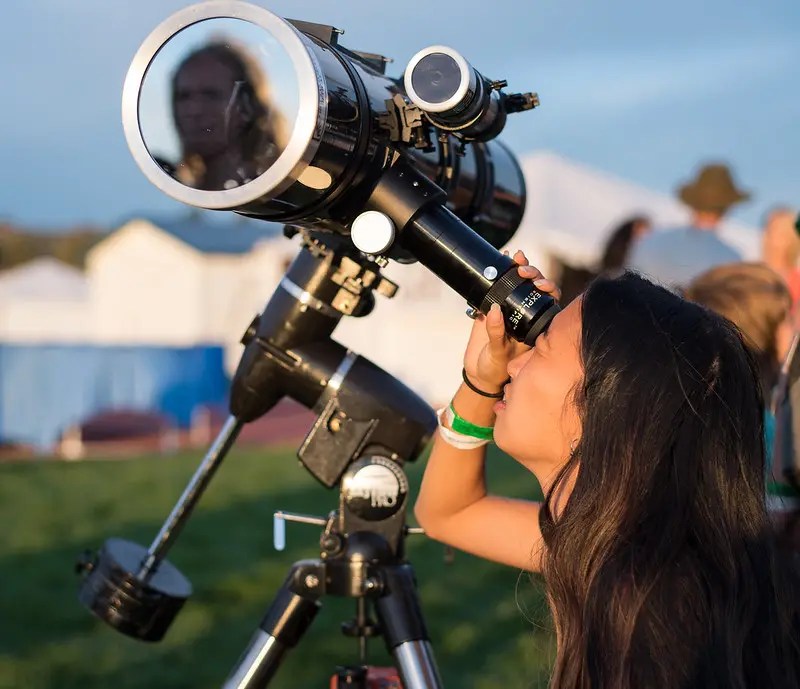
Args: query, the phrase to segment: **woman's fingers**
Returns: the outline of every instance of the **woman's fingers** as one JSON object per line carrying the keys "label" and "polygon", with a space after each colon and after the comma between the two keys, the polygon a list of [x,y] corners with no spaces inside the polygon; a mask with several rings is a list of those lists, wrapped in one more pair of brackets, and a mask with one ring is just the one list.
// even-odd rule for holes
{"label": "woman's fingers", "polygon": [[471,339],[473,339],[476,337],[481,338],[485,338],[486,326],[485,324],[486,316],[480,312],[473,321]]}
{"label": "woman's fingers", "polygon": [[525,254],[521,250],[517,250],[514,255],[513,259],[518,265],[523,266],[527,266],[529,262]]}
{"label": "woman's fingers", "polygon": [[[520,250],[514,255],[514,260],[520,264],[517,270],[519,275],[524,278],[532,280],[534,284],[539,290],[550,294],[558,301],[561,296],[561,292],[555,282],[545,278],[539,270],[533,266],[527,264],[527,259]],[[526,263],[520,263],[522,259]]]}
{"label": "woman's fingers", "polygon": [[542,273],[538,269],[533,266],[527,265],[520,265],[518,268],[518,273],[521,277],[533,280],[537,280],[543,278]]}
{"label": "woman's fingers", "polygon": [[501,353],[504,348],[506,339],[505,334],[505,325],[501,309],[499,304],[493,304],[486,317],[486,329],[489,340],[490,349],[494,355]]}
{"label": "woman's fingers", "polygon": [[559,301],[561,297],[561,291],[554,281],[544,278],[540,278],[533,281],[534,286],[540,291],[545,292],[552,295],[556,301]]}

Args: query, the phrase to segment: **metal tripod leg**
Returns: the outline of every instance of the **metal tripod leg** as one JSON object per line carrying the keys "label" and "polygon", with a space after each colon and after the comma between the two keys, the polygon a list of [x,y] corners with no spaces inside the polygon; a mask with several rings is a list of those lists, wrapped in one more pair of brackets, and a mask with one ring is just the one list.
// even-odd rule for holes
{"label": "metal tripod leg", "polygon": [[394,657],[402,678],[404,689],[442,689],[443,685],[434,658],[417,593],[413,572],[409,564],[388,565],[382,568],[384,592],[374,603],[387,647]]}
{"label": "metal tripod leg", "polygon": [[297,644],[314,619],[321,606],[319,596],[321,563],[316,560],[306,560],[295,563],[238,663],[224,685],[224,689],[264,689],[275,674],[286,652]]}

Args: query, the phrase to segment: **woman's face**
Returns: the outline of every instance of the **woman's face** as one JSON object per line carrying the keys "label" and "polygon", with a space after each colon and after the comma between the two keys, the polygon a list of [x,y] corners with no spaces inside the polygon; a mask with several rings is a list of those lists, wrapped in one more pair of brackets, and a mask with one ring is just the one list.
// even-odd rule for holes
{"label": "woman's face", "polygon": [[196,154],[205,159],[227,153],[232,138],[238,137],[244,125],[242,114],[236,104],[235,92],[237,83],[232,70],[211,55],[202,55],[192,59],[181,68],[175,79],[174,106],[175,121],[185,154]]}
{"label": "woman's face", "polygon": [[580,437],[581,426],[574,395],[583,377],[580,353],[581,329],[581,299],[577,298],[554,318],[547,331],[537,338],[534,348],[512,360],[507,368],[512,381],[506,386],[504,400],[495,406],[497,414],[494,436],[497,445],[532,471],[544,484],[543,477],[553,476],[569,456],[571,449]]}

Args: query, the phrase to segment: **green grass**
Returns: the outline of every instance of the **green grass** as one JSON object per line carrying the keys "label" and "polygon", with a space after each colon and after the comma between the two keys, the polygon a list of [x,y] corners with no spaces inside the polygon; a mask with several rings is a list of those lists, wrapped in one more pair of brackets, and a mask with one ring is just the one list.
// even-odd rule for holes
{"label": "green grass", "polygon": [[[76,600],[78,580],[72,569],[78,554],[114,535],[148,545],[198,463],[198,454],[101,462],[66,463],[44,462],[0,466],[0,687],[82,689],[97,687],[195,689],[221,686],[294,560],[317,556],[318,528],[288,524],[288,548],[282,552],[272,550],[272,512],[277,509],[323,514],[335,507],[336,493],[322,488],[296,461],[293,449],[264,451],[236,450],[226,459],[169,557],[193,583],[194,592],[162,642],[150,645],[127,638],[91,616]],[[452,566],[444,563],[443,546],[421,537],[411,537],[408,554],[417,574],[423,607],[446,688],[545,687],[552,653],[552,639],[540,584],[519,572],[458,553]],[[324,688],[335,665],[356,662],[356,644],[339,633],[339,624],[353,615],[354,602],[326,598],[321,612],[301,644],[287,658],[270,687],[276,689]],[[495,492],[535,498],[539,491],[532,476],[498,453],[490,459],[490,484]],[[391,664],[380,639],[370,644],[371,663]],[[408,468],[414,497],[423,468],[421,461]]]}

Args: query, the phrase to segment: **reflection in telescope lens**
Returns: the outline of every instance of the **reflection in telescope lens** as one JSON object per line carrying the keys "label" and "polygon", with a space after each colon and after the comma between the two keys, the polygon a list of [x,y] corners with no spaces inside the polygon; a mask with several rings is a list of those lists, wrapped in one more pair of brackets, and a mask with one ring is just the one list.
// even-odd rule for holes
{"label": "reflection in telescope lens", "polygon": [[451,56],[437,52],[425,56],[414,66],[411,76],[412,85],[418,96],[429,103],[444,103],[456,94],[461,83],[462,75],[459,65]]}
{"label": "reflection in telescope lens", "polygon": [[199,22],[174,35],[154,57],[144,78],[139,103],[139,119],[143,140],[151,156],[168,174],[187,186],[208,191],[219,191],[243,185],[264,173],[272,166],[284,150],[298,111],[298,89],[292,60],[279,42],[265,29],[241,19],[216,18]]}

